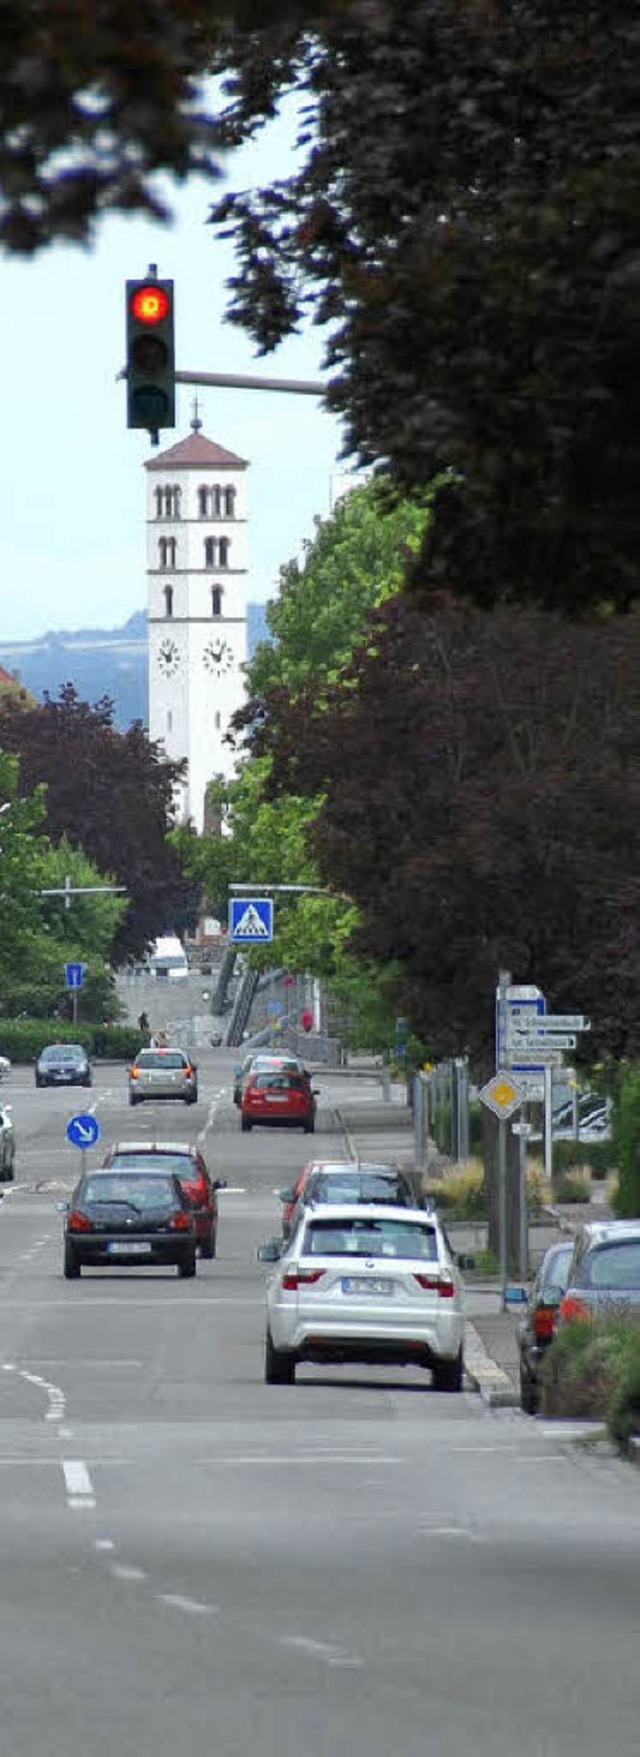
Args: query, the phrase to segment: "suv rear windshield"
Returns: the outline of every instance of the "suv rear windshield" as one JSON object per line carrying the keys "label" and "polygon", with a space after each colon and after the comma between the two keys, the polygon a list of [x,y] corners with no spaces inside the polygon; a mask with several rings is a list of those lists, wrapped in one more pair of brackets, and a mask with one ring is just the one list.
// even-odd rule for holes
{"label": "suv rear windshield", "polygon": [[327,1203],[355,1202],[368,1203],[388,1203],[409,1206],[417,1205],[412,1202],[410,1194],[400,1179],[391,1175],[387,1177],[354,1173],[342,1175],[315,1174],[308,1180],[307,1193],[310,1202]]}
{"label": "suv rear windshield", "polygon": [[351,1255],[371,1257],[381,1256],[404,1259],[421,1259],[434,1262],[438,1260],[438,1242],[435,1229],[416,1221],[396,1221],[389,1218],[373,1218],[341,1217],[340,1221],[315,1219],[308,1224],[304,1244],[304,1254],[325,1255]]}
{"label": "suv rear windshield", "polygon": [[140,1053],[137,1058],[137,1067],[144,1069],[176,1069],[183,1068],[189,1065],[187,1059],[182,1052],[166,1050],[159,1051],[145,1050]]}
{"label": "suv rear windshield", "polygon": [[596,1289],[600,1288],[621,1292],[634,1290],[640,1292],[640,1237],[601,1246],[587,1253],[583,1262],[583,1285]]}

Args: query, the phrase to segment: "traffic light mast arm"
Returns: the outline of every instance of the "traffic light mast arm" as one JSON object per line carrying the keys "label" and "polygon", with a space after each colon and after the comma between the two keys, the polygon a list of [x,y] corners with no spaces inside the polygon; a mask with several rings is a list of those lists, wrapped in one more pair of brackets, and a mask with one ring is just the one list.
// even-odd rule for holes
{"label": "traffic light mast arm", "polygon": [[258,389],[287,392],[318,397],[326,394],[327,385],[321,381],[280,378],[259,378],[252,375],[201,372],[197,371],[175,371],[175,380],[179,383],[218,387]]}

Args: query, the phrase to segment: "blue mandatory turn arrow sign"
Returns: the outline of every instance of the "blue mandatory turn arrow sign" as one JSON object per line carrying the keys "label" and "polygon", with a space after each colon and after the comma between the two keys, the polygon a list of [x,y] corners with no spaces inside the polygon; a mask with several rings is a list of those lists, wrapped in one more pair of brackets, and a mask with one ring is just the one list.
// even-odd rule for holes
{"label": "blue mandatory turn arrow sign", "polygon": [[68,990],[81,989],[83,985],[85,965],[79,962],[67,962],[65,965],[65,976],[66,986]]}
{"label": "blue mandatory turn arrow sign", "polygon": [[229,938],[233,943],[254,944],[272,942],[274,934],[274,907],[272,898],[263,897],[251,898],[231,898],[229,908]]}
{"label": "blue mandatory turn arrow sign", "polygon": [[70,1119],[66,1128],[66,1135],[70,1143],[82,1149],[86,1149],[95,1145],[100,1137],[101,1131],[99,1123],[95,1116],[89,1113],[79,1113]]}

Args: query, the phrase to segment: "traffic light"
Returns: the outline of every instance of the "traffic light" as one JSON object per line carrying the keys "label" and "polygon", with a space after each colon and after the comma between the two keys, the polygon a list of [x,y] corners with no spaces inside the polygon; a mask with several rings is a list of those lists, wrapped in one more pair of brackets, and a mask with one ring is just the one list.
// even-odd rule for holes
{"label": "traffic light", "polygon": [[174,281],[158,281],[151,275],[140,281],[128,281],[126,285],[127,391],[127,427],[147,429],[156,440],[159,429],[175,426],[175,355],[174,332]]}

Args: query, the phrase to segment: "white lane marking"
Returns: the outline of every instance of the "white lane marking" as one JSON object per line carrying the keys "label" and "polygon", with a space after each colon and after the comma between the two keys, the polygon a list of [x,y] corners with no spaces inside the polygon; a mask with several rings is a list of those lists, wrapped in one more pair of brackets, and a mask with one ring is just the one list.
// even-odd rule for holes
{"label": "white lane marking", "polygon": [[12,1363],[3,1363],[2,1370],[6,1372],[14,1372],[17,1370],[15,1365]]}
{"label": "white lane marking", "polygon": [[96,1506],[95,1499],[87,1496],[67,1496],[67,1505],[70,1510],[77,1510],[82,1511],[95,1510]]}
{"label": "white lane marking", "polygon": [[213,1604],[200,1602],[184,1596],[176,1594],[163,1593],[155,1595],[158,1601],[170,1607],[184,1612],[188,1614],[201,1615],[213,1614],[219,1612],[220,1606]]}
{"label": "white lane marking", "polygon": [[96,1550],[101,1552],[108,1551],[112,1551],[116,1548],[114,1541],[110,1539],[96,1539],[94,1546]]}
{"label": "white lane marking", "polygon": [[461,1538],[473,1542],[485,1542],[484,1538],[479,1534],[463,1527],[449,1526],[438,1526],[420,1525],[419,1529],[424,1536],[431,1537],[440,1537]]}
{"label": "white lane marking", "polygon": [[44,1420],[58,1422],[64,1419],[66,1411],[66,1402],[65,1395],[61,1388],[50,1383],[40,1375],[31,1373],[24,1369],[18,1369],[20,1377],[26,1382],[44,1390],[48,1399],[49,1406],[44,1415]]}
{"label": "white lane marking", "polygon": [[299,1636],[285,1636],[279,1638],[280,1644],[298,1649],[334,1667],[356,1668],[362,1666],[364,1662],[360,1656],[351,1654],[331,1644]]}
{"label": "white lane marking", "polygon": [[62,1467],[68,1496],[81,1497],[85,1498],[94,1497],[93,1485],[87,1468],[82,1460],[62,1460]]}
{"label": "white lane marking", "polygon": [[109,1571],[114,1578],[122,1580],[139,1581],[148,1578],[145,1571],[132,1565],[113,1563]]}
{"label": "white lane marking", "polygon": [[378,1466],[398,1465],[404,1463],[405,1459],[399,1456],[380,1454],[355,1455],[349,1452],[324,1453],[320,1456],[313,1452],[302,1454],[290,1452],[282,1455],[272,1454],[235,1454],[224,1458],[216,1457],[204,1457],[195,1459],[194,1463],[200,1466],[211,1465],[226,1467],[263,1465],[289,1467],[293,1462],[307,1465],[332,1464],[362,1464],[368,1467]]}

